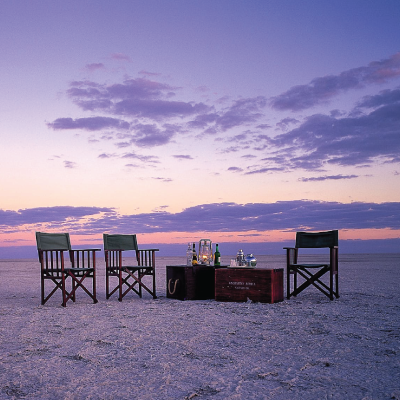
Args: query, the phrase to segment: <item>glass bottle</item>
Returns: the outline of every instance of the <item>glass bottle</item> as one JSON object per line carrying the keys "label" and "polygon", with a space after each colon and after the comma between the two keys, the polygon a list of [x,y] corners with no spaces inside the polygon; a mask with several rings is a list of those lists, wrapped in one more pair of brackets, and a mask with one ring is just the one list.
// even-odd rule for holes
{"label": "glass bottle", "polygon": [[192,265],[193,253],[191,246],[190,242],[189,244],[188,242],[188,248],[186,252],[187,260],[187,266],[191,266]]}
{"label": "glass bottle", "polygon": [[219,251],[219,247],[217,243],[216,245],[216,250],[214,254],[214,266],[220,266],[221,262],[221,256]]}
{"label": "glass bottle", "polygon": [[197,259],[197,254],[195,248],[195,243],[193,243],[192,258],[192,265],[196,265],[198,264]]}
{"label": "glass bottle", "polygon": [[244,255],[243,250],[239,250],[237,254],[237,266],[243,266],[244,264]]}

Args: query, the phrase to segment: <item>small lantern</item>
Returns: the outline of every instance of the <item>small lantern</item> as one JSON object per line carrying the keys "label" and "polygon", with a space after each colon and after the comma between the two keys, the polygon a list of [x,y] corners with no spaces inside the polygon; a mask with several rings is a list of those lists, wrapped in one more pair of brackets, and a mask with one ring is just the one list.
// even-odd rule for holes
{"label": "small lantern", "polygon": [[207,239],[201,239],[199,242],[199,250],[198,263],[204,265],[210,265],[213,259],[212,242],[211,240]]}

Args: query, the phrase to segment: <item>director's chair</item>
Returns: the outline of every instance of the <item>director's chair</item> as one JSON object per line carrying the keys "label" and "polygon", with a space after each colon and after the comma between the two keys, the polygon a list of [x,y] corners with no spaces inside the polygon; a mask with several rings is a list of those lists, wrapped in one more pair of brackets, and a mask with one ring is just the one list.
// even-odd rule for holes
{"label": "director's chair", "polygon": [[[155,265],[155,253],[159,249],[138,249],[138,247],[136,235],[104,234],[103,238],[106,268],[106,298],[109,299],[111,295],[118,291],[118,300],[121,301],[131,290],[142,298],[142,288],[152,295],[155,300],[156,296]],[[129,265],[123,258],[123,252],[132,251],[136,259],[136,265]],[[143,281],[148,276],[152,282],[151,288]],[[110,288],[112,282],[112,277],[117,277],[117,284]]]}
{"label": "director's chair", "polygon": [[[70,238],[68,233],[50,233],[36,232],[36,238],[39,261],[41,265],[41,304],[44,305],[58,289],[62,291],[62,306],[66,307],[67,301],[71,300],[75,302],[77,289],[80,288],[93,300],[93,303],[97,303],[96,292],[96,251],[100,251],[100,249],[83,249],[75,250],[71,248]],[[50,281],[54,284],[54,288],[46,296],[45,289],[45,281]],[[86,279],[92,279],[92,292],[82,282]],[[65,251],[69,256],[71,267],[65,267]],[[66,289],[70,278],[71,280],[71,289]]]}
{"label": "director's chair", "polygon": [[[319,232],[296,232],[296,243],[294,248],[285,247],[287,255],[286,257],[287,261],[287,297],[289,300],[291,296],[296,296],[305,289],[312,285],[332,300],[334,297],[339,298],[338,265],[338,230]],[[298,251],[301,248],[329,248],[329,261],[320,263],[298,263],[299,256]],[[329,273],[329,285],[321,280],[322,276]],[[300,275],[304,280],[302,284],[298,287],[298,278]],[[291,292],[291,276],[293,276],[293,289]]]}

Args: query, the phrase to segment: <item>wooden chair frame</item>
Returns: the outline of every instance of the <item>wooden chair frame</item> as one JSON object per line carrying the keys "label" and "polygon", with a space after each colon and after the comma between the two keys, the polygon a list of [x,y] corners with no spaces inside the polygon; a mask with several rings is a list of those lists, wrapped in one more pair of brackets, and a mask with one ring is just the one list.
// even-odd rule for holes
{"label": "wooden chair frame", "polygon": [[[138,249],[136,235],[115,235],[103,234],[106,269],[106,299],[109,299],[114,293],[118,291],[118,300],[121,301],[131,290],[141,298],[143,294],[143,289],[149,293],[155,299],[157,298],[156,293],[156,287],[155,270],[156,260],[155,253],[159,249]],[[137,265],[125,265],[123,258],[123,251],[133,250],[135,253]],[[150,288],[142,281],[145,276],[152,276],[152,287]],[[117,284],[110,289],[112,283],[110,277],[118,277]]]}
{"label": "wooden chair frame", "polygon": [[[333,231],[319,232],[296,232],[296,247],[285,247],[286,251],[287,273],[287,297],[289,300],[291,296],[296,296],[305,289],[312,285],[332,300],[339,297],[338,262],[338,230]],[[329,248],[329,263],[310,264],[298,263],[299,248]],[[329,286],[320,279],[325,273],[329,273]],[[298,287],[298,276],[302,277],[305,281]],[[291,291],[291,277],[293,274],[293,291]]]}
{"label": "wooden chair frame", "polygon": [[[76,292],[79,287],[92,299],[94,304],[98,302],[96,294],[96,252],[102,249],[81,249],[77,250],[71,249],[70,239],[68,233],[58,233],[54,234],[50,233],[36,232],[36,236],[39,261],[41,265],[41,304],[44,305],[53,295],[59,289],[62,293],[62,305],[64,308],[69,300],[76,301]],[[46,296],[45,284],[46,281],[52,281],[54,287]],[[92,291],[91,293],[83,283],[86,278],[92,279]],[[65,267],[65,252],[68,252],[70,261],[71,267]],[[71,289],[67,291],[67,283],[71,278]]]}

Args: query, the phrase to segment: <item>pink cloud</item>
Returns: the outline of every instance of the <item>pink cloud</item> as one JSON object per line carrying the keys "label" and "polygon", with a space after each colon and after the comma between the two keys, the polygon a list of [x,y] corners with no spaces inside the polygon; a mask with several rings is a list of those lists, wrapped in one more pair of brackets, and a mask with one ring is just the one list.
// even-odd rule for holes
{"label": "pink cloud", "polygon": [[104,69],[105,67],[103,63],[90,63],[92,64],[87,64],[84,68],[90,72],[93,72],[100,69]]}
{"label": "pink cloud", "polygon": [[132,59],[128,56],[122,53],[113,53],[111,56],[111,58],[115,60],[128,61],[130,62],[131,60]]}
{"label": "pink cloud", "polygon": [[138,74],[149,76],[159,76],[162,74],[160,73],[156,73],[143,70],[142,70],[138,72],[140,73]]}

